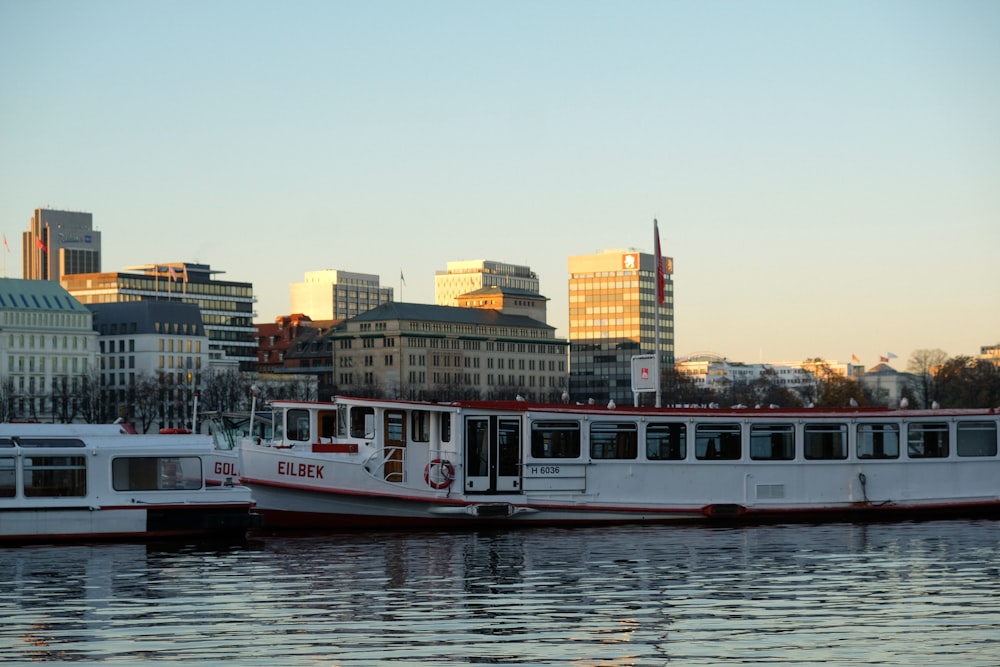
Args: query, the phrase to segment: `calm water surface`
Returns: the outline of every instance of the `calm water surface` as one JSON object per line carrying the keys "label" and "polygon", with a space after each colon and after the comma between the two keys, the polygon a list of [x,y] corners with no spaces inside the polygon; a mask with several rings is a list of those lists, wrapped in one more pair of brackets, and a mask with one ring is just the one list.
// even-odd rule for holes
{"label": "calm water surface", "polygon": [[990,666],[1000,665],[1000,521],[957,521],[920,523],[732,528],[633,526],[571,529],[531,529],[486,533],[391,533],[264,537],[230,547],[119,545],[0,548],[0,663],[36,662],[267,665],[714,665],[726,663],[784,665],[879,665]]}

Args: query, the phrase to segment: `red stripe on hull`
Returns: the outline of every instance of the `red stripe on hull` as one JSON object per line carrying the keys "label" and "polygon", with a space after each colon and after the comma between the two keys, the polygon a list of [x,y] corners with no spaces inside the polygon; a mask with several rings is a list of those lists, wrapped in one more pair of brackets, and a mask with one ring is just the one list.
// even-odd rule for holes
{"label": "red stripe on hull", "polygon": [[[313,492],[319,497],[359,498],[369,512],[314,512],[298,510],[257,508],[263,517],[263,529],[324,530],[376,528],[395,529],[457,528],[480,528],[492,526],[559,526],[636,523],[720,523],[743,524],[779,523],[814,523],[844,521],[881,521],[918,520],[952,517],[1000,517],[1000,500],[910,505],[887,504],[875,505],[860,503],[847,506],[800,508],[766,508],[731,505],[708,505],[700,508],[682,507],[667,508],[566,505],[522,502],[510,504],[514,510],[527,510],[510,516],[434,513],[435,508],[492,505],[490,495],[475,500],[413,499],[362,493]],[[392,503],[408,505],[406,513],[393,513]]]}

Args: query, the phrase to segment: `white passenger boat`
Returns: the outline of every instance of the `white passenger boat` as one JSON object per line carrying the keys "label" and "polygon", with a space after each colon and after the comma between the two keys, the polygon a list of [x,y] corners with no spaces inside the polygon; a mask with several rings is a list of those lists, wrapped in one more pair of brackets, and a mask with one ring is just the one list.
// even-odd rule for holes
{"label": "white passenger boat", "polygon": [[242,482],[250,486],[266,528],[299,528],[473,526],[485,523],[544,524],[659,521],[763,521],[908,518],[935,516],[1000,515],[999,410],[733,409],[673,409],[529,404],[521,402],[464,402],[441,404],[336,397],[332,403],[273,401],[273,437],[245,439],[241,445]]}
{"label": "white passenger boat", "polygon": [[206,482],[214,453],[210,437],[175,434],[138,435],[121,425],[45,424],[0,423],[0,543],[30,541],[197,537],[226,538],[243,537],[256,520],[249,488],[231,485],[208,486]]}
{"label": "white passenger boat", "polygon": [[[250,433],[250,412],[209,412],[203,414],[199,431],[211,436],[214,447],[214,454],[206,470],[206,485],[231,485],[240,483],[239,456],[239,442]],[[255,418],[255,428],[260,436],[267,436],[270,432],[270,413],[256,413]],[[169,429],[175,431],[179,429]]]}

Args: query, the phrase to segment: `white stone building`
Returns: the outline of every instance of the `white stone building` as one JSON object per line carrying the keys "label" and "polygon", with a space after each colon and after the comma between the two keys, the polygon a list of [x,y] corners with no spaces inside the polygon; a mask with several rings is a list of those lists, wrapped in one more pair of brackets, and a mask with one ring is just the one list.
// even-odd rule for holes
{"label": "white stone building", "polygon": [[50,420],[54,418],[53,400],[77,389],[82,378],[96,366],[98,350],[96,333],[93,329],[91,312],[56,282],[45,280],[30,280],[2,278],[0,282],[0,420]]}

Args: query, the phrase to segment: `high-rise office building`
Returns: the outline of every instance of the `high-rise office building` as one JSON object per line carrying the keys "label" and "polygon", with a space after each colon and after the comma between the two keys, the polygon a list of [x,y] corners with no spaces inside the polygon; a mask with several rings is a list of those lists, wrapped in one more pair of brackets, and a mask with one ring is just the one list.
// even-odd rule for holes
{"label": "high-rise office building", "polygon": [[457,306],[459,296],[484,288],[498,287],[520,290],[533,294],[539,294],[539,278],[529,267],[488,260],[448,261],[446,271],[435,273],[435,301],[437,305]]}
{"label": "high-rise office building", "polygon": [[124,272],[79,274],[62,277],[61,285],[84,305],[127,301],[156,300],[198,304],[208,341],[209,365],[213,368],[231,368],[246,371],[255,370],[257,357],[256,328],[253,323],[255,298],[252,283],[217,280],[214,276],[223,272],[212,270],[209,265],[180,262],[129,267]]}
{"label": "high-rise office building", "polygon": [[59,281],[62,275],[81,273],[99,273],[101,269],[101,232],[93,230],[92,213],[35,209],[30,229],[22,233],[22,276],[27,279]]}
{"label": "high-rise office building", "polygon": [[301,283],[292,283],[290,291],[291,314],[306,314],[313,320],[347,319],[393,300],[393,289],[389,287],[381,287],[378,275],[348,272],[340,270],[322,270],[305,273],[305,281]]}
{"label": "high-rise office building", "polygon": [[574,401],[592,399],[602,404],[613,399],[617,404],[631,405],[633,400],[631,370],[631,357],[642,354],[653,354],[655,350],[657,309],[659,313],[660,370],[672,366],[674,358],[674,328],[672,260],[664,257],[664,303],[658,304],[657,261],[654,255],[631,250],[607,250],[602,253],[569,257],[569,289],[570,393]]}

